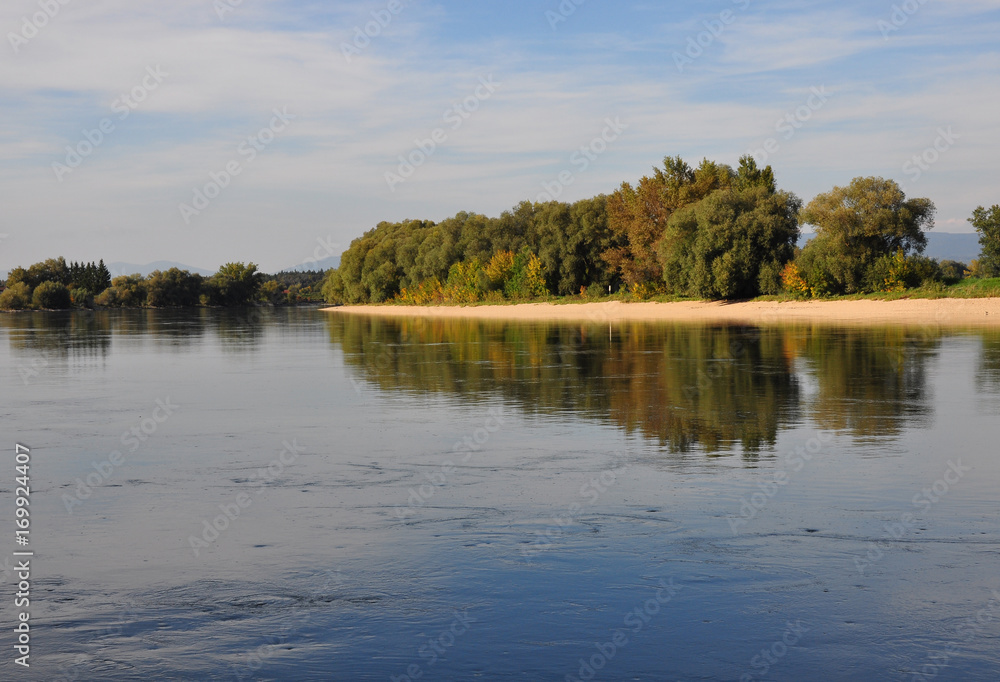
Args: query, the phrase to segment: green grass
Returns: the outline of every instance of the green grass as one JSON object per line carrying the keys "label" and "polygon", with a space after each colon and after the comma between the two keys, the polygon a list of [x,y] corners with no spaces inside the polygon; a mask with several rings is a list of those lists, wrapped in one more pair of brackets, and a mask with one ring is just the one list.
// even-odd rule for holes
{"label": "green grass", "polygon": [[805,299],[786,294],[774,296],[763,296],[753,300],[764,301],[825,300],[891,300],[914,299],[971,298],[977,298],[1000,297],[1000,278],[982,279],[973,279],[969,278],[950,285],[938,283],[898,292],[861,294],[825,297],[821,299]]}

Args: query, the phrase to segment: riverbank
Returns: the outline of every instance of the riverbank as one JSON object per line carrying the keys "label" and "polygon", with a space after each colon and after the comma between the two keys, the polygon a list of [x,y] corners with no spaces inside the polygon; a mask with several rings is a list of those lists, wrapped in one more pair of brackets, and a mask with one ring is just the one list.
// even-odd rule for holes
{"label": "riverbank", "polygon": [[942,298],[934,299],[804,301],[695,302],[647,302],[625,303],[617,301],[570,304],[535,303],[504,305],[458,306],[417,306],[383,305],[341,306],[322,309],[337,314],[353,314],[393,317],[470,318],[534,321],[583,321],[600,323],[638,321],[717,322],[752,324],[774,324],[801,322],[861,325],[901,324],[947,326],[1000,326],[1000,298]]}

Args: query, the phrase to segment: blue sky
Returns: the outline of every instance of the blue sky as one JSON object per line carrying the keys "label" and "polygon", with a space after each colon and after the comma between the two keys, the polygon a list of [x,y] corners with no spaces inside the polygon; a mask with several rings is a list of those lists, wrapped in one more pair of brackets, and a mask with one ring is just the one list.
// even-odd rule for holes
{"label": "blue sky", "polygon": [[[272,271],[343,247],[382,220],[442,219],[464,209],[493,215],[547,190],[568,201],[608,192],[649,172],[666,155],[681,155],[694,165],[704,157],[732,164],[749,150],[774,167],[780,185],[806,200],[862,174],[898,180],[909,196],[928,196],[938,205],[937,231],[971,231],[966,220],[976,206],[1000,203],[996,158],[1000,158],[1000,0],[910,0],[906,3],[739,0],[613,3],[599,0],[363,3],[233,0],[7,0],[0,11],[0,204],[0,270],[54,256],[142,263],[162,259],[213,269],[226,260],[251,260]],[[400,155],[420,163],[400,170]],[[586,165],[577,150],[590,147]]]}

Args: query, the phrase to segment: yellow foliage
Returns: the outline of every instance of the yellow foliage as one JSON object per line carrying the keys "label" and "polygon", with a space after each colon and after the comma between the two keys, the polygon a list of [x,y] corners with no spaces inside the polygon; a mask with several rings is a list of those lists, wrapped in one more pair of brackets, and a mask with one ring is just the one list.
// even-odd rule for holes
{"label": "yellow foliage", "polygon": [[885,293],[900,292],[907,290],[905,280],[909,270],[909,265],[902,251],[897,251],[890,263],[888,275],[884,278],[880,291]]}
{"label": "yellow foliage", "polygon": [[660,282],[645,282],[641,283],[634,283],[629,287],[628,292],[632,297],[640,299],[647,299],[664,292],[665,286]]}
{"label": "yellow foliage", "polygon": [[442,286],[439,280],[436,277],[422,282],[416,287],[412,289],[404,288],[396,295],[395,302],[406,305],[426,305],[444,302],[444,294]]}
{"label": "yellow foliage", "polygon": [[494,287],[500,287],[509,278],[514,267],[515,261],[515,253],[511,251],[502,250],[495,253],[489,262],[484,268],[484,271]]}
{"label": "yellow foliage", "polygon": [[811,289],[796,264],[789,262],[784,268],[781,274],[781,281],[786,291],[799,295],[807,296],[811,294],[815,295],[816,292]]}

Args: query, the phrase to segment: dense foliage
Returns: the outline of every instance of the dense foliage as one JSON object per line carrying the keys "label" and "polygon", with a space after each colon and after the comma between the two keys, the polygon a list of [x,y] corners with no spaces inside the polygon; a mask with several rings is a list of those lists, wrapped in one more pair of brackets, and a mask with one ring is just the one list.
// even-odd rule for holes
{"label": "dense foliage", "polygon": [[994,205],[989,209],[980,206],[976,208],[970,221],[980,236],[979,240],[982,248],[982,253],[978,263],[979,269],[984,277],[1000,277],[1000,205]]}
{"label": "dense foliage", "polygon": [[377,303],[395,300],[404,303],[461,303],[512,300],[551,295],[598,294],[619,288],[640,296],[657,293],[710,298],[742,298],[779,291],[782,267],[793,257],[798,231],[797,214],[802,203],[793,195],[776,189],[772,168],[758,169],[752,157],[743,157],[738,170],[706,160],[693,169],[681,157],[669,158],[634,187],[627,182],[612,194],[572,203],[523,203],[495,218],[463,212],[440,223],[421,221],[382,223],[353,242],[323,286],[328,301],[338,303]]}
{"label": "dense foliage", "polygon": [[[900,291],[929,283],[954,282],[966,278],[1000,276],[1000,206],[976,209],[970,221],[979,233],[983,257],[968,264],[924,258],[926,231],[934,226],[935,205],[927,198],[907,198],[896,182],[877,177],[859,177],[812,200],[804,209],[796,195],[778,189],[771,166],[760,169],[752,157],[744,156],[736,169],[705,159],[694,169],[680,157],[670,157],[634,185],[625,182],[613,193],[571,203],[525,201],[494,218],[465,211],[437,223],[420,219],[381,223],[353,241],[336,268],[326,272],[295,272],[264,276],[254,264],[228,263],[210,278],[174,268],[147,276],[129,275],[112,279],[103,263],[66,263],[62,257],[11,270],[0,296],[0,309],[84,306],[130,307],[235,306],[259,303],[278,305],[320,300],[354,304],[396,302],[407,304],[496,302],[577,295],[593,298],[618,290],[638,299],[658,294],[706,299],[738,299],[778,293],[811,296]],[[814,225],[817,235],[800,250],[795,248],[800,225]]]}
{"label": "dense foliage", "polygon": [[939,278],[935,263],[919,257],[927,243],[925,231],[933,226],[935,206],[928,198],[907,199],[896,182],[877,177],[856,178],[846,187],[835,187],[831,192],[819,195],[801,212],[800,221],[817,226],[817,234],[804,248],[795,263],[813,295],[845,294],[898,290],[920,285],[923,280]]}
{"label": "dense foliage", "polygon": [[[462,271],[452,267],[464,262],[464,270],[475,270],[489,263],[499,253],[523,254],[526,248],[539,260],[545,291],[563,295],[577,293],[581,287],[596,282],[607,286],[615,275],[599,255],[616,244],[607,226],[605,197],[600,196],[573,204],[524,202],[497,218],[463,212],[439,223],[424,221],[384,222],[354,241],[342,257],[340,267],[330,273],[323,288],[328,301],[354,303],[385,302],[404,292],[457,281]],[[475,287],[480,293],[503,290],[484,281]]]}
{"label": "dense foliage", "polygon": [[[111,278],[103,262],[67,265],[63,257],[37,263],[26,269],[19,267],[11,271],[0,294],[0,309],[19,310],[32,308],[45,309],[63,309],[73,307],[145,307],[238,306],[260,304],[292,304],[316,299],[319,294],[311,288],[322,281],[323,273],[281,273],[273,279],[258,272],[256,264],[228,263],[212,276],[208,277],[175,268],[164,271],[155,271],[146,277],[136,274]],[[289,286],[282,284],[283,279],[295,282]]]}
{"label": "dense foliage", "polygon": [[719,186],[696,202],[674,212],[668,221],[658,246],[658,254],[667,291],[674,294],[713,299],[751,298],[760,294],[774,294],[779,292],[781,268],[794,256],[794,246],[799,234],[797,216],[801,201],[791,193],[777,191],[770,167],[760,171],[751,157],[744,157],[738,172],[734,173],[726,167],[713,168],[715,181]]}

